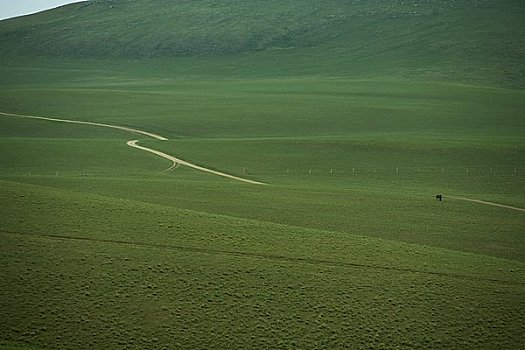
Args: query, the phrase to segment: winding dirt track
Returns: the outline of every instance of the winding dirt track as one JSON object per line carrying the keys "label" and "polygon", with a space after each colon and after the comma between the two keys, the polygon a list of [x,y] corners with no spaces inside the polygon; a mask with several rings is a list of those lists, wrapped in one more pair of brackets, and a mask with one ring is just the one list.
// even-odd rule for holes
{"label": "winding dirt track", "polygon": [[[267,185],[264,183],[239,177],[210,169],[199,166],[175,157],[157,150],[138,145],[138,140],[127,141],[128,146],[147,152],[151,153],[173,162],[173,165],[164,171],[168,171],[173,169],[180,165],[183,165],[197,170],[241,182],[257,185]],[[168,139],[160,135],[132,128],[107,124],[83,121],[79,121],[53,118],[36,116],[24,115],[0,112],[0,115],[34,119],[75,124],[80,124],[110,128],[120,130],[153,138],[159,140],[166,141]],[[525,212],[525,209],[517,207],[506,205],[480,200],[462,197],[448,196],[447,197],[452,199],[472,202],[480,204],[494,206],[518,211]]]}
{"label": "winding dirt track", "polygon": [[[138,145],[138,140],[134,140],[127,142],[127,145],[134,148],[151,153],[171,161],[173,165],[164,171],[170,171],[180,165],[184,165],[191,168],[204,172],[241,182],[258,185],[266,185],[264,183],[243,178],[199,166],[159,151]],[[53,118],[36,116],[24,115],[0,112],[0,115],[42,120],[57,122],[80,124],[110,128],[120,130],[153,138],[159,140],[166,141],[168,139],[160,135],[132,128],[113,125],[100,123]]]}
{"label": "winding dirt track", "polygon": [[217,171],[205,168],[185,161],[162,152],[142,146],[137,145],[138,140],[127,141],[128,146],[152,153],[161,157],[169,160],[176,164],[184,165],[191,168],[201,171],[210,173],[216,175],[243,182],[253,184],[259,185],[263,185],[264,183],[242,178],[232,175],[227,174]]}
{"label": "winding dirt track", "polygon": [[126,127],[112,125],[92,122],[61,119],[45,117],[22,115],[0,112],[1,115],[18,117],[50,121],[76,124],[82,124],[117,129],[136,134],[144,135],[153,138],[164,141],[168,140],[168,139],[156,134],[144,131]]}

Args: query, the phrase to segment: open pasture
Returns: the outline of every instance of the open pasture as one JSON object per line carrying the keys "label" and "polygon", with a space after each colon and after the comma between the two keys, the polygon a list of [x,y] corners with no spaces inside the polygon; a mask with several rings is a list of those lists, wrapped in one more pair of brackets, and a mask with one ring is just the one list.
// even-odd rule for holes
{"label": "open pasture", "polygon": [[[386,78],[354,80],[342,77],[234,78],[210,79],[184,76],[181,66],[163,75],[152,66],[147,80],[142,74],[145,64],[125,62],[102,80],[103,69],[86,63],[72,70],[71,62],[55,69],[50,62],[43,62],[30,81],[17,69],[5,73],[12,81],[0,84],[0,104],[4,112],[115,124],[157,133],[170,139],[162,142],[117,130],[0,116],[1,252],[3,282],[0,286],[1,331],[7,344],[61,348],[169,347],[190,348],[517,348],[524,342],[524,213],[512,210],[450,199],[446,195],[459,195],[525,208],[523,193],[525,179],[523,93],[519,90]],[[125,145],[131,139],[139,139],[141,144],[210,168],[265,182],[266,186],[247,185],[182,167],[162,173],[171,163]],[[443,192],[446,201],[438,204],[433,196]]]}
{"label": "open pasture", "polygon": [[[362,1],[272,0],[172,1],[150,0],[92,0],[0,22],[0,350],[85,349],[523,349],[525,341],[525,38],[525,2],[518,0],[370,0]],[[167,171],[174,157],[206,168],[265,183],[256,186],[182,166]],[[159,138],[104,127],[25,118],[20,115],[115,125],[157,134]]]}
{"label": "open pasture", "polygon": [[523,339],[523,262],[373,238],[349,232],[341,233],[274,224],[127,200],[3,181],[0,188],[9,206],[2,206],[2,251],[4,283],[1,292],[5,318],[1,325],[3,334],[10,334],[10,340],[59,347],[194,347],[199,348],[241,346],[263,348],[311,347],[332,348],[404,347],[445,348],[459,346],[470,348],[512,347]]}

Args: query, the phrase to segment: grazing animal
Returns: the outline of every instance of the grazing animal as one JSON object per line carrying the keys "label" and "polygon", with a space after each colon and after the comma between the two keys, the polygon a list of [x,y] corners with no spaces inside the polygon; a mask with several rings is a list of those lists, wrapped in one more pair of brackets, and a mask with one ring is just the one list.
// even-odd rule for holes
{"label": "grazing animal", "polygon": [[443,196],[440,194],[439,194],[435,196],[436,200],[437,201],[441,202],[443,200]]}

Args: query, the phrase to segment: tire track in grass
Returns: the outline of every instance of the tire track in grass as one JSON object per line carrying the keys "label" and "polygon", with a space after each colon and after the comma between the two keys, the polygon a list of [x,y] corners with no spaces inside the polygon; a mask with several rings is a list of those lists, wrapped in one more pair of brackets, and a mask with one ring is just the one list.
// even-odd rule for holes
{"label": "tire track in grass", "polygon": [[[180,165],[184,165],[193,169],[241,182],[258,185],[267,185],[264,183],[239,177],[193,164],[162,152],[153,149],[138,145],[138,140],[127,141],[128,146],[147,152],[151,153],[173,162],[172,166],[163,171],[169,171],[175,169]],[[137,129],[109,124],[81,121],[54,118],[37,116],[23,115],[1,112],[0,115],[34,119],[58,122],[96,126],[111,128],[142,135],[159,140],[164,141],[168,140],[168,139],[160,135]],[[480,200],[463,197],[449,196],[447,198],[472,202],[480,204],[494,206],[522,212],[525,212],[525,209],[517,207]]]}
{"label": "tire track in grass", "polygon": [[156,155],[169,160],[176,164],[184,165],[191,168],[216,175],[242,182],[259,185],[263,185],[264,183],[252,180],[242,178],[232,175],[209,169],[190,163],[157,150],[138,145],[138,140],[127,141],[128,146],[152,153]]}
{"label": "tire track in grass", "polygon": [[497,203],[486,201],[468,198],[465,197],[447,196],[449,198],[458,200],[467,201],[475,203],[493,206],[509,209],[522,212],[525,212],[525,209],[523,208],[516,207]]}
{"label": "tire track in grass", "polygon": [[469,275],[451,272],[445,272],[422,270],[415,268],[377,265],[362,263],[315,258],[291,256],[258,252],[252,252],[204,248],[185,246],[126,241],[122,240],[102,239],[87,237],[76,237],[47,234],[17,232],[4,230],[0,230],[0,233],[22,236],[26,236],[66,241],[73,241],[123,245],[142,248],[152,248],[176,251],[182,251],[207,254],[225,255],[230,256],[271,260],[272,261],[284,261],[294,263],[300,263],[318,266],[353,268],[359,268],[401,273],[413,273],[436,276],[448,277],[458,279],[467,279],[477,281],[485,281],[515,285],[525,285],[525,282],[511,281],[500,279]]}
{"label": "tire track in grass", "polygon": [[108,128],[116,129],[128,132],[135,134],[138,134],[150,137],[155,139],[164,141],[169,140],[162,136],[152,133],[132,128],[120,126],[94,122],[82,121],[71,120],[37,116],[23,115],[8,113],[0,112],[1,115],[41,120],[58,122],[76,124],[81,124],[85,125],[98,126]]}
{"label": "tire track in grass", "polygon": [[[138,140],[134,140],[127,142],[127,145],[134,148],[151,153],[173,162],[172,166],[164,171],[169,171],[175,169],[180,165],[184,165],[193,169],[241,182],[257,185],[265,185],[265,183],[260,182],[239,177],[203,167],[180,159],[156,150],[138,145]],[[10,113],[0,112],[0,115],[17,117],[41,120],[67,123],[88,125],[116,129],[135,134],[143,135],[152,138],[163,141],[167,141],[168,139],[160,135],[137,129],[126,127],[108,124],[84,121],[80,121],[54,118],[28,115],[22,115]]]}

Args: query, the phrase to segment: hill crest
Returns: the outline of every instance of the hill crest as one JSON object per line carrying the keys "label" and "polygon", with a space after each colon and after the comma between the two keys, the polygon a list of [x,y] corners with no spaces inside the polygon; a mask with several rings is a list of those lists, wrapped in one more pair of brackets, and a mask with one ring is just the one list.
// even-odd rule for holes
{"label": "hill crest", "polygon": [[522,1],[468,0],[463,1],[445,0],[370,0],[336,1],[290,0],[285,2],[273,0],[216,1],[210,0],[190,1],[140,0],[93,0],[83,3],[77,3],[34,15],[7,20],[0,22],[0,51],[5,57],[32,56],[61,57],[121,57],[130,58],[163,57],[235,56],[272,51],[271,56],[280,55],[280,50],[293,51],[285,58],[296,57],[300,62],[303,58],[346,68],[346,62],[373,61],[380,65],[423,68],[428,67],[449,67],[453,69],[487,72],[495,79],[499,76],[518,86],[525,80],[525,5]]}

